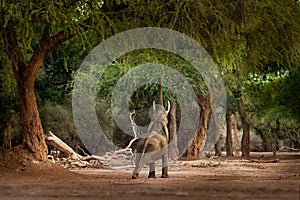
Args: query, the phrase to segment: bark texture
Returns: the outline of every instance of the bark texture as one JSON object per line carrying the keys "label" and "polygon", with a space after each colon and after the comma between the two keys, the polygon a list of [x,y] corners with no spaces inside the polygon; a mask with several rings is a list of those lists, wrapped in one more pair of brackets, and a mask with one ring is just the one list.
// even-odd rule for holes
{"label": "bark texture", "polygon": [[215,149],[215,156],[221,156],[222,154],[222,149],[221,151],[222,145],[221,147],[222,141],[222,135],[220,135],[214,147]]}
{"label": "bark texture", "polygon": [[233,134],[235,146],[235,155],[239,155],[241,151],[240,143],[239,141],[237,127],[236,119],[235,114],[232,114],[231,117],[231,125],[233,130]]}
{"label": "bark texture", "polygon": [[[34,155],[37,160],[47,160],[47,147],[45,142],[43,130],[40,119],[37,107],[36,98],[34,92],[34,80],[30,71],[27,70],[22,70],[23,72],[17,74],[17,80],[18,92],[20,104],[21,122],[23,138],[23,145],[29,149]],[[26,68],[33,67],[31,66],[26,66]],[[18,72],[22,71],[20,68]]]}
{"label": "bark texture", "polygon": [[231,119],[231,114],[232,113],[228,112],[226,114],[226,155],[229,156],[233,156],[233,152],[232,137],[232,129],[231,124],[232,126]]}
{"label": "bark texture", "polygon": [[169,150],[169,154],[171,159],[177,159],[179,154],[178,145],[177,136],[177,132],[176,115],[176,102],[171,102],[171,107],[169,115],[169,129],[170,135]]}
{"label": "bark texture", "polygon": [[22,128],[23,140],[23,146],[29,150],[33,155],[34,159],[43,161],[47,160],[47,156],[48,152],[46,144],[43,130],[37,106],[36,98],[34,90],[34,83],[37,73],[43,62],[43,60],[46,56],[53,48],[74,35],[69,31],[64,31],[60,32],[53,36],[50,36],[49,28],[46,27],[42,36],[33,54],[28,62],[21,62],[22,58],[19,57],[19,55],[14,55],[11,57],[13,69],[17,84],[18,94],[20,105],[21,124]]}
{"label": "bark texture", "polygon": [[209,115],[211,110],[211,103],[210,99],[206,99],[200,96],[198,96],[198,104],[199,104],[201,108],[200,111],[199,124],[196,132],[195,137],[192,142],[188,149],[186,151],[183,156],[184,157],[188,159],[198,159],[204,145],[206,138],[207,127]]}
{"label": "bark texture", "polygon": [[250,129],[249,120],[247,115],[244,109],[244,104],[240,94],[239,93],[234,95],[237,100],[238,110],[240,117],[242,125],[243,131],[242,139],[241,144],[242,142],[241,149],[243,158],[244,157],[249,157],[250,155]]}
{"label": "bark texture", "polygon": [[278,136],[280,127],[280,123],[278,118],[276,121],[275,128],[272,129],[272,133],[273,137],[272,147],[273,157],[276,157],[277,156],[278,142]]}

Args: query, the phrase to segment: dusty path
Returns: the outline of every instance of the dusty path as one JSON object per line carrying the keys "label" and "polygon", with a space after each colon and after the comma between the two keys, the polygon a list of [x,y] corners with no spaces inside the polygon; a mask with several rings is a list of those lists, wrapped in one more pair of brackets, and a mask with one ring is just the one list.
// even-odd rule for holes
{"label": "dusty path", "polygon": [[210,159],[212,160],[205,159],[194,161],[180,162],[180,168],[174,168],[170,170],[170,178],[166,179],[159,178],[155,179],[146,179],[147,174],[143,172],[141,180],[132,180],[129,173],[106,169],[90,169],[67,171],[55,169],[50,170],[46,168],[42,174],[38,170],[30,169],[19,172],[12,172],[8,170],[1,171],[0,176],[0,199],[123,199],[141,199],[145,200],[152,199],[168,199],[172,200],[179,199],[286,199],[299,199],[300,187],[300,153],[295,154],[283,154],[279,155],[279,162],[271,163],[269,154],[265,155],[263,159],[259,159],[258,155],[254,155],[251,159],[232,158]]}

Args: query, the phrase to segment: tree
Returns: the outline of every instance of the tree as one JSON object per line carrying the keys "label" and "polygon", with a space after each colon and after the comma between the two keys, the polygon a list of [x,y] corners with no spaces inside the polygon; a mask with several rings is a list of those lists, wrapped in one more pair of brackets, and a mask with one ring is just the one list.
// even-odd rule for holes
{"label": "tree", "polygon": [[17,105],[18,107],[18,103],[16,99],[17,95],[16,86],[16,81],[15,81],[12,69],[6,66],[5,65],[5,60],[0,60],[0,94],[1,98],[0,105],[0,117],[1,121],[0,126],[0,142],[1,140],[3,145],[3,149],[10,149],[12,145],[12,138],[14,134],[12,128],[12,126],[16,124],[17,123],[13,123],[16,122],[18,110]]}
{"label": "tree", "polygon": [[2,0],[0,6],[0,24],[1,30],[0,41],[1,57],[7,61],[7,65],[12,67],[15,76],[18,92],[18,97],[20,105],[20,110],[23,139],[23,145],[33,156],[36,160],[47,160],[47,148],[45,142],[42,126],[37,107],[34,85],[35,78],[39,69],[43,63],[44,58],[56,47],[65,41],[77,35],[83,36],[85,31],[92,26],[98,27],[97,24],[103,25],[107,20],[103,10],[105,8],[97,1],[78,1],[66,3],[61,1],[16,1]]}
{"label": "tree", "polygon": [[236,25],[234,29],[236,33],[236,43],[241,45],[235,49],[235,54],[228,65],[221,63],[227,73],[235,75],[230,77],[228,82],[237,102],[238,110],[243,128],[242,147],[242,155],[248,157],[250,154],[250,120],[245,107],[244,97],[248,92],[245,88],[246,81],[250,79],[251,74],[256,73],[264,74],[270,71],[275,71],[279,69],[285,69],[291,67],[291,65],[299,56],[299,31],[300,27],[299,18],[300,13],[298,1],[291,0],[279,2],[269,0],[259,1],[250,1],[240,0],[235,2],[229,1],[224,2],[227,6],[231,8],[227,16],[234,21]]}
{"label": "tree", "polygon": [[232,132],[232,128],[231,113],[227,111],[226,116],[226,155],[229,156],[233,156],[233,151]]}
{"label": "tree", "polygon": [[178,147],[177,130],[176,113],[176,102],[171,101],[171,108],[169,114],[169,129],[170,137],[169,150],[169,154],[171,159],[177,159],[179,154]]}
{"label": "tree", "polygon": [[250,101],[250,109],[255,111],[252,115],[252,124],[257,134],[259,134],[263,141],[264,147],[266,151],[273,151],[275,156],[278,149],[278,139],[290,138],[292,144],[296,144],[294,147],[298,148],[298,140],[297,136],[299,127],[299,115],[297,114],[298,110],[296,108],[299,104],[298,100],[299,96],[298,92],[294,90],[299,84],[299,68],[296,63],[291,70],[285,70],[269,73],[263,76],[255,75],[250,83],[252,90],[248,97]]}
{"label": "tree", "polygon": [[[110,100],[112,91],[116,83],[120,77],[134,67],[144,63],[158,63],[170,66],[179,71],[184,75],[187,80],[189,80],[194,90],[198,97],[198,104],[201,108],[199,121],[191,122],[199,125],[197,130],[195,132],[195,137],[193,142],[184,155],[190,159],[197,159],[205,141],[207,127],[210,111],[210,101],[207,88],[199,72],[186,61],[179,56],[174,54],[162,51],[150,49],[146,50],[139,50],[134,52],[128,53],[128,55],[123,56],[113,64],[107,68],[102,77],[99,87],[101,92],[98,94],[99,102],[105,102],[105,103],[101,103],[104,108],[107,103],[108,104],[107,108],[110,109]],[[176,124],[174,124],[180,120],[176,120],[175,115],[176,107],[175,109],[177,99],[167,87],[158,87],[162,84],[147,84],[136,91],[132,94],[129,104],[130,109],[137,110],[142,110],[152,105],[153,101],[159,99],[166,101],[170,100],[172,103],[170,115],[170,124],[172,121],[172,132],[176,132]],[[140,77],[131,76],[130,80],[134,85]],[[164,78],[162,75],[162,79],[157,82],[164,84]],[[178,141],[187,139],[185,135],[184,138],[178,138]],[[149,79],[151,79],[153,75],[151,74],[147,74]],[[172,136],[173,142],[176,142],[176,138]],[[184,116],[178,115],[179,118]],[[149,115],[147,111],[145,115]],[[144,121],[142,124],[146,125]],[[178,144],[174,144],[175,147]],[[181,152],[184,149],[180,149]],[[174,154],[179,154],[175,152]]]}
{"label": "tree", "polygon": [[[25,2],[20,0],[14,1],[2,0],[0,6],[0,50],[1,58],[5,60],[5,64],[13,69],[18,91],[18,97],[20,104],[20,113],[22,120],[23,146],[39,160],[46,160],[47,150],[44,140],[43,131],[38,111],[34,88],[34,84],[37,73],[43,63],[44,59],[54,48],[76,36],[80,37],[83,44],[85,44],[87,33],[97,30],[102,39],[126,29],[144,26],[155,26],[169,28],[182,32],[193,38],[202,44],[220,66],[231,71],[236,70],[240,76],[238,85],[245,80],[244,73],[247,78],[250,72],[263,72],[266,65],[273,62],[279,65],[292,60],[299,55],[299,2],[291,0],[277,2],[266,0],[261,2],[240,0],[235,2],[218,0],[212,1],[203,0],[199,1],[142,1],[125,0],[117,1],[110,1],[84,0],[67,2],[63,1],[54,1],[56,2],[30,0]],[[237,94],[241,95],[245,92],[242,87],[237,89]],[[202,100],[207,98],[206,93],[199,93]],[[248,155],[246,150],[244,155]]]}

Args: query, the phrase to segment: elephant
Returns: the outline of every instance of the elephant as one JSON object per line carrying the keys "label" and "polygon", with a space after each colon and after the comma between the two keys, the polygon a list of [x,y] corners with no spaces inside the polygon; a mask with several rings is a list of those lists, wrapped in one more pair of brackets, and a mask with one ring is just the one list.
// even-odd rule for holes
{"label": "elephant", "polygon": [[156,178],[155,173],[155,161],[161,158],[162,160],[162,173],[161,177],[165,178],[169,177],[168,172],[168,141],[169,135],[167,126],[168,122],[167,116],[170,110],[170,104],[168,101],[168,108],[167,110],[162,106],[154,104],[153,109],[154,111],[152,115],[151,121],[146,132],[138,137],[137,141],[135,143],[136,156],[135,165],[135,169],[133,170],[132,179],[139,179],[139,174],[145,164],[149,164],[149,173],[148,178]]}

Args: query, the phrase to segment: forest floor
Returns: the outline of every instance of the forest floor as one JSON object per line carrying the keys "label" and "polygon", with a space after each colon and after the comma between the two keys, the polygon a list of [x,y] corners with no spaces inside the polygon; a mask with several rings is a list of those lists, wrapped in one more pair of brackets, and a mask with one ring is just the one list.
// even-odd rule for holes
{"label": "forest floor", "polygon": [[8,168],[0,162],[0,199],[25,199],[62,199],[66,200],[71,199],[120,199],[124,200],[143,199],[143,200],[154,199],[174,200],[179,199],[279,199],[300,199],[300,153],[279,153],[276,161],[270,153],[251,153],[251,157],[247,159],[239,157],[205,158],[193,161],[177,161],[175,165],[171,166],[169,172],[170,178],[159,178],[160,174],[158,170],[156,179],[148,179],[146,170],[141,175],[141,179],[131,180],[131,174],[123,171],[108,169],[87,169],[67,170],[49,163],[39,163],[37,162],[25,165],[21,168]]}

